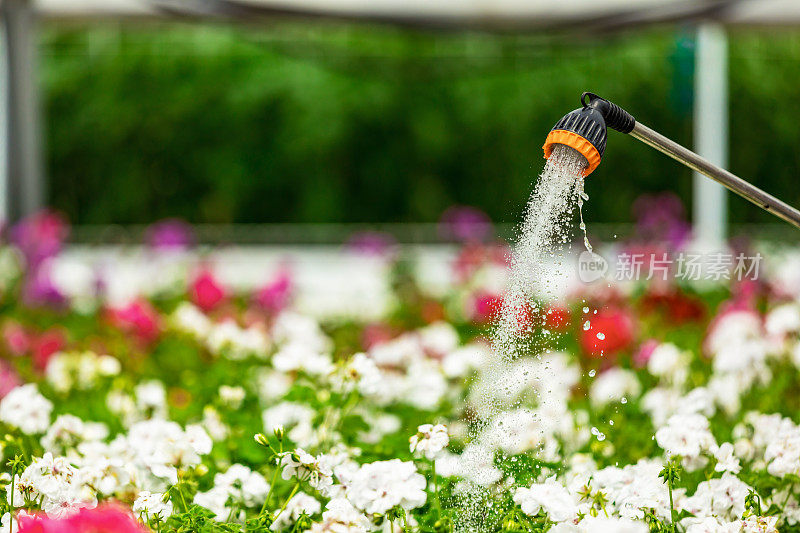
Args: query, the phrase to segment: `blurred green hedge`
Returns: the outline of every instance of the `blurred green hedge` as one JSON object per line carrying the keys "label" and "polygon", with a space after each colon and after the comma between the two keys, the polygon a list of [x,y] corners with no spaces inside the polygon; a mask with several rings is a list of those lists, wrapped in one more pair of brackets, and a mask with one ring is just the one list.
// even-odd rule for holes
{"label": "blurred green hedge", "polygon": [[[562,39],[545,37],[423,32],[386,27],[286,22],[260,28],[181,24],[128,26],[46,27],[41,45],[50,201],[77,223],[140,223],[175,215],[193,222],[380,222],[433,221],[452,203],[481,206],[497,221],[516,221],[542,163],[541,145],[549,128],[564,113],[579,106],[578,95],[587,89],[615,100],[645,123],[683,143],[691,145],[693,44],[691,28]],[[794,204],[799,204],[800,128],[800,32],[770,33],[756,30],[731,34],[731,169]],[[691,173],[652,150],[612,131],[605,161],[587,182],[589,221],[629,221],[632,201],[642,193],[670,189],[689,201]],[[740,199],[731,199],[733,221],[770,220]]]}

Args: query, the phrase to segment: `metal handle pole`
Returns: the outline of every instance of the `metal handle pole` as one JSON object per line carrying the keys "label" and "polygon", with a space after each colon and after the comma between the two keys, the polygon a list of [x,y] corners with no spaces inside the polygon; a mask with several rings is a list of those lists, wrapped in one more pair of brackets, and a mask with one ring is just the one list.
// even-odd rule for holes
{"label": "metal handle pole", "polygon": [[642,124],[637,121],[630,135],[676,160],[690,168],[716,181],[737,194],[800,229],[800,211],[792,207],[726,170],[715,165],[693,152]]}

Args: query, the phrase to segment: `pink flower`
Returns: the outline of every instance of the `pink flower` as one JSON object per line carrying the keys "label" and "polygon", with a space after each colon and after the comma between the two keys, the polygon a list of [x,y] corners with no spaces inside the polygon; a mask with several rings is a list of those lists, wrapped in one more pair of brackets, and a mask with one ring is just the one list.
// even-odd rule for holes
{"label": "pink flower", "polygon": [[42,211],[26,218],[10,229],[10,240],[23,254],[29,269],[35,269],[46,259],[57,255],[69,233],[69,226],[64,217],[54,211]]}
{"label": "pink flower", "polygon": [[281,269],[276,277],[271,281],[256,291],[254,298],[256,304],[264,310],[271,313],[276,314],[285,308],[288,304],[290,300],[293,288],[293,284],[291,275],[289,271],[285,269]]}
{"label": "pink flower", "polygon": [[189,295],[194,304],[201,308],[202,310],[207,312],[213,309],[226,299],[226,292],[224,288],[216,279],[210,270],[204,269],[194,279],[190,285],[189,290]]}
{"label": "pink flower", "polygon": [[374,231],[355,232],[348,240],[346,246],[355,253],[367,256],[384,256],[388,255],[396,245],[396,241],[393,236],[387,233]]}
{"label": "pink flower", "polygon": [[54,282],[51,276],[50,262],[45,261],[35,266],[29,268],[24,279],[22,289],[22,298],[26,305],[33,307],[45,305],[56,307],[62,307],[66,304],[66,299]]}
{"label": "pink flower", "polygon": [[482,241],[491,235],[493,231],[491,220],[488,215],[479,209],[469,206],[461,206],[457,205],[449,208],[443,213],[439,223],[439,229],[440,235],[444,238],[453,239],[463,242],[471,242]]}
{"label": "pink flower", "polygon": [[3,360],[0,360],[0,398],[4,397],[9,392],[16,387],[22,385],[23,383],[21,379],[13,367]]}
{"label": "pink flower", "polygon": [[21,324],[12,321],[4,324],[2,331],[3,340],[8,351],[14,356],[18,357],[27,353],[31,346],[32,342],[31,336]]}
{"label": "pink flower", "polygon": [[496,318],[502,307],[502,297],[497,295],[486,292],[477,292],[472,299],[472,307],[470,311],[470,319],[475,322],[482,323],[487,323]]}
{"label": "pink flower", "polygon": [[107,315],[111,323],[116,327],[125,332],[134,335],[139,342],[144,344],[148,344],[156,340],[160,332],[160,324],[158,311],[146,300],[142,299],[137,299],[126,306],[117,308],[112,308],[108,310]]}
{"label": "pink flower", "polygon": [[145,236],[148,245],[155,250],[164,251],[166,250],[179,251],[187,249],[191,247],[195,240],[193,230],[191,225],[179,219],[167,219],[154,223],[148,228]]}
{"label": "pink flower", "polygon": [[641,344],[640,349],[633,355],[633,361],[636,367],[641,368],[646,366],[652,354],[658,345],[660,344],[658,340],[654,339],[649,339]]}
{"label": "pink flower", "polygon": [[119,504],[104,504],[93,509],[84,508],[79,510],[76,514],[60,519],[49,518],[41,515],[35,516],[25,516],[19,518],[19,533],[147,533],[147,529],[143,525],[139,524],[130,512]]}

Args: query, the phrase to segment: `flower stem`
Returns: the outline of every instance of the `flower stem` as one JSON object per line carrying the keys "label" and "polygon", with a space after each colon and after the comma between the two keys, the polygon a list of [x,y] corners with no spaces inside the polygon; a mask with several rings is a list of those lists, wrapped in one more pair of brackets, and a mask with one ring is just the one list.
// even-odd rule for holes
{"label": "flower stem", "polygon": [[9,501],[10,499],[9,506],[10,504],[9,515],[10,518],[9,523],[9,533],[14,533],[13,528],[13,523],[14,499],[15,485],[16,471],[12,471],[11,491]]}
{"label": "flower stem", "polygon": [[275,516],[273,522],[277,520],[277,519],[285,509],[289,502],[299,489],[300,483],[299,480],[295,485],[292,491],[283,504],[281,508]]}

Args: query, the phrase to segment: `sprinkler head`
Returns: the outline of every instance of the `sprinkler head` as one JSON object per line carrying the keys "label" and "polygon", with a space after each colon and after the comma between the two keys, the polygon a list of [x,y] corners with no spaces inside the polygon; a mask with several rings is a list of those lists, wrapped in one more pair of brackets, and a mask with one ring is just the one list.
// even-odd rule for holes
{"label": "sprinkler head", "polygon": [[584,156],[587,162],[587,167],[583,170],[586,177],[597,168],[605,151],[607,136],[607,126],[623,133],[629,133],[635,125],[635,119],[628,113],[618,106],[592,93],[584,92],[581,97],[582,107],[567,114],[558,121],[549,133],[543,146],[544,158],[549,158],[555,144],[562,144],[574,149]]}

